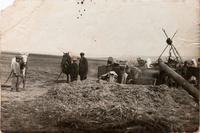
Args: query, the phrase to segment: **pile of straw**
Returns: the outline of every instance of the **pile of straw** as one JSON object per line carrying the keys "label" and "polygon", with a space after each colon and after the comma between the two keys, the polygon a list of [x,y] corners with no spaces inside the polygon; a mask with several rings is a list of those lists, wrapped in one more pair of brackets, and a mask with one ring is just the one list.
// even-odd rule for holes
{"label": "pile of straw", "polygon": [[[7,105],[3,104],[4,108],[8,111],[2,111],[2,116],[5,121],[9,121],[9,124],[18,129],[27,129],[29,128],[40,129],[48,127],[55,127],[60,129],[64,128],[77,129],[89,129],[99,131],[109,129],[117,129],[128,132],[158,132],[181,131],[195,131],[199,125],[198,106],[187,92],[181,89],[174,88],[170,88],[164,85],[158,86],[130,85],[123,85],[115,83],[108,83],[104,81],[97,82],[95,81],[87,80],[82,82],[81,81],[73,82],[69,84],[57,84],[53,87],[44,95],[34,100],[27,103],[16,103]],[[4,122],[2,126],[6,126]]]}
{"label": "pile of straw", "polygon": [[[92,129],[129,128],[136,127],[140,126],[141,130],[175,131],[182,131],[186,130],[185,126],[188,121],[185,121],[186,117],[194,118],[198,116],[191,113],[198,110],[197,104],[193,100],[184,90],[179,90],[175,88],[168,88],[166,85],[156,86],[128,85],[122,85],[115,83],[109,83],[102,81],[99,84],[95,81],[91,81],[87,81],[79,82],[75,82],[68,84],[57,84],[54,88],[50,89],[46,95],[41,98],[38,102],[35,109],[38,110],[39,117],[41,121],[45,120],[46,123],[53,122],[50,124],[60,127],[65,127],[82,129],[86,129],[88,128]],[[185,109],[189,116],[185,116]]]}

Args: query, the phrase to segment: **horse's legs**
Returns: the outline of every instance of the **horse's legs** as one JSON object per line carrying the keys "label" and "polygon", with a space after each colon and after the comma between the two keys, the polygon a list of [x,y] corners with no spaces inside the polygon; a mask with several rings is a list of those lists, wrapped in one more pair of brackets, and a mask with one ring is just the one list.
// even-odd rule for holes
{"label": "horse's legs", "polygon": [[24,76],[22,77],[23,89],[25,88],[25,77]]}
{"label": "horse's legs", "polygon": [[25,87],[25,81],[23,77],[22,81],[23,79],[22,83],[23,81],[23,90]]}
{"label": "horse's legs", "polygon": [[66,83],[70,82],[68,80],[68,74],[66,74],[67,79],[66,82]]}
{"label": "horse's legs", "polygon": [[25,88],[25,84],[26,80],[25,82],[26,72],[26,68],[23,68],[22,73],[22,77],[23,89]]}

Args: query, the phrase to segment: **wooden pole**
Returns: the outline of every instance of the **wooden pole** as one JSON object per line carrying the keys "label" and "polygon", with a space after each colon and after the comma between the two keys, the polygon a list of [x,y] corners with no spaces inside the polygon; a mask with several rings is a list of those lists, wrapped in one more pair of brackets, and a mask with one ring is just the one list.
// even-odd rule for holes
{"label": "wooden pole", "polygon": [[187,91],[190,95],[194,97],[198,104],[199,102],[199,91],[192,85],[186,80],[172,69],[168,66],[161,60],[159,60],[159,65],[161,70],[165,72],[166,72],[166,74],[170,76],[172,78]]}
{"label": "wooden pole", "polygon": [[55,82],[57,82],[60,77],[61,76],[63,72],[61,70],[61,72]]}
{"label": "wooden pole", "polygon": [[4,83],[5,85],[7,83],[11,76],[13,72],[14,71],[11,71],[7,79]]}

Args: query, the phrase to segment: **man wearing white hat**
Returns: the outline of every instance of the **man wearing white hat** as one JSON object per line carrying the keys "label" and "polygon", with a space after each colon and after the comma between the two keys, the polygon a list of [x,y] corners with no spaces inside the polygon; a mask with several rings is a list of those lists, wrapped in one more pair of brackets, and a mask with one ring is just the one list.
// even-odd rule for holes
{"label": "man wearing white hat", "polygon": [[114,71],[110,71],[100,76],[100,79],[105,80],[112,83],[115,82],[117,82],[117,78],[118,76],[116,72]]}

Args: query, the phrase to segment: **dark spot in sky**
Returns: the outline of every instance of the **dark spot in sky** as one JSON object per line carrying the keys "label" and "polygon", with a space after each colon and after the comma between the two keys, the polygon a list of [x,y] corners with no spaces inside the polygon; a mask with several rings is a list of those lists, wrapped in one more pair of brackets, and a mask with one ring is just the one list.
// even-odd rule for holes
{"label": "dark spot in sky", "polygon": [[[86,8],[82,7],[86,4],[89,4],[85,2],[87,1],[83,0],[76,0],[76,2],[79,8],[78,10],[78,14],[77,19],[78,19],[84,16],[86,12]],[[89,2],[94,4],[93,0],[88,0]],[[83,8],[84,8],[84,9],[83,10]]]}

